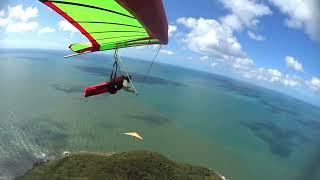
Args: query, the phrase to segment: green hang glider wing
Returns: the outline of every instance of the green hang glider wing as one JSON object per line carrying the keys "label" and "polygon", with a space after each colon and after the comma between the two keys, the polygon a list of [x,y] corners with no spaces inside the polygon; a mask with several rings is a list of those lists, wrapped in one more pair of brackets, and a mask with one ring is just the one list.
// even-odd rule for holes
{"label": "green hang glider wing", "polygon": [[[167,44],[168,39],[167,34],[167,22],[161,0],[133,0],[108,0],[39,0],[61,15],[82,33],[91,42],[87,43],[76,43],[69,46],[71,50],[78,53],[100,51],[137,46],[153,44]],[[154,24],[158,21],[162,22],[159,29],[159,24]],[[151,14],[152,10],[159,13]],[[164,31],[159,32],[160,28]],[[148,6],[145,8],[140,8],[144,6]]]}

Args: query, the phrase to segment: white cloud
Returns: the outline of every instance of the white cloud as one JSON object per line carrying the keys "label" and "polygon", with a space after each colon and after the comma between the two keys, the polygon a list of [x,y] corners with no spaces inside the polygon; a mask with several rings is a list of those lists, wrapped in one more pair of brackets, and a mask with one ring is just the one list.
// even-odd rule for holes
{"label": "white cloud", "polygon": [[252,59],[246,58],[236,58],[235,61],[236,64],[240,64],[245,66],[249,66],[254,65],[254,63]]}
{"label": "white cloud", "polygon": [[72,33],[78,32],[77,28],[74,27],[71,23],[66,20],[61,20],[60,22],[59,20],[58,27],[59,25],[59,30],[68,32],[68,31]]}
{"label": "white cloud", "polygon": [[170,37],[177,31],[177,26],[173,25],[169,25],[168,34],[169,38]]}
{"label": "white cloud", "polygon": [[208,61],[209,59],[209,57],[207,56],[203,56],[199,59],[202,61]]}
{"label": "white cloud", "polygon": [[[246,78],[252,79],[263,84],[267,83],[276,84],[280,86],[293,88],[305,85],[304,80],[295,76],[285,75],[276,68],[260,68],[256,66],[254,62],[242,49],[241,45],[234,36],[234,30],[236,30],[238,25],[234,24],[233,29],[228,25],[224,24],[224,22],[220,23],[214,19],[210,19],[198,18],[200,19],[182,17],[177,20],[177,23],[181,24],[190,30],[190,31],[185,34],[182,41],[186,44],[188,48],[203,55],[200,59],[209,63],[214,68],[218,63],[222,63],[232,71]],[[256,34],[250,30],[248,30],[248,36],[257,40],[261,41],[265,39],[264,37]],[[298,61],[294,60],[293,66],[296,70],[303,71],[303,68]],[[230,22],[232,22],[232,18],[239,18],[236,16],[230,16]]]}
{"label": "white cloud", "polygon": [[22,5],[18,5],[14,7],[9,7],[8,9],[9,13],[8,18],[13,19],[21,20],[21,21],[25,22],[29,20],[31,18],[37,17],[38,15],[38,11],[37,7],[28,7],[25,9],[24,10]]}
{"label": "white cloud", "polygon": [[285,60],[287,67],[294,69],[296,71],[302,72],[304,71],[303,67],[301,63],[299,63],[299,61],[295,59],[296,58],[290,56],[286,56],[285,59]]}
{"label": "white cloud", "polygon": [[[184,18],[178,18],[177,23],[181,24],[190,30],[183,37],[182,41],[186,44],[188,48],[203,55],[200,59],[208,63],[213,67],[217,66],[217,64],[221,64],[221,67],[226,68],[235,73],[246,78],[254,80],[263,84],[267,83],[290,88],[305,86],[304,80],[295,76],[285,75],[276,68],[260,68],[256,66],[254,62],[242,49],[240,44],[234,36],[232,29],[213,19],[207,19],[201,18],[197,19],[193,18]],[[294,67],[298,70],[303,70],[302,64],[300,68],[299,62],[295,60]],[[258,35],[254,34],[257,40],[261,40],[265,37],[258,37]]]}
{"label": "white cloud", "polygon": [[266,70],[268,69],[262,68],[253,68],[251,69],[250,69],[246,71],[240,72],[240,74],[241,74],[246,78],[254,79],[260,81],[269,81],[273,76],[272,69]]}
{"label": "white cloud", "polygon": [[[200,59],[208,63],[213,67],[219,65],[246,78],[252,79],[263,84],[269,83],[281,86],[293,88],[306,85],[303,79],[296,76],[285,75],[276,68],[260,68],[256,66],[254,62],[243,50],[241,45],[238,41],[234,34],[237,31],[242,31],[245,27],[249,37],[258,41],[262,41],[266,39],[264,36],[258,34],[254,31],[259,23],[259,20],[262,16],[271,15],[272,13],[270,9],[267,5],[260,3],[266,1],[248,0],[220,0],[224,5],[228,9],[232,12],[218,20],[212,19],[185,17],[180,18],[176,21],[179,25],[183,25],[188,30],[185,34],[181,35],[182,41],[190,50],[203,54]],[[296,70],[303,71],[303,67],[298,65],[300,63],[297,61],[294,66]]]}
{"label": "white cloud", "polygon": [[269,74],[270,74],[274,77],[282,77],[282,74],[279,70],[275,69],[269,69],[267,70]]}
{"label": "white cloud", "polygon": [[255,34],[254,32],[250,31],[247,32],[249,37],[254,40],[259,41],[264,41],[265,39],[265,37],[261,35]]}
{"label": "white cloud", "polygon": [[39,34],[50,33],[56,32],[55,31],[55,29],[47,26],[47,27],[42,28],[39,30]]}
{"label": "white cloud", "polygon": [[309,87],[315,91],[320,92],[320,79],[315,77],[313,77],[310,81],[306,81],[306,83]]}
{"label": "white cloud", "polygon": [[217,66],[217,63],[213,62],[215,63],[211,63],[212,68],[213,67]]}
{"label": "white cloud", "polygon": [[171,51],[162,49],[162,50],[159,51],[162,53],[168,55],[174,55],[175,53]]}
{"label": "white cloud", "polygon": [[256,76],[257,81],[258,80],[262,80],[272,82],[279,82],[281,77],[282,77],[282,73],[279,70],[275,69],[270,69],[260,68],[252,75]]}
{"label": "white cloud", "polygon": [[0,16],[0,27],[4,27],[8,25],[9,23],[9,19],[7,18],[1,18]]}
{"label": "white cloud", "polygon": [[192,60],[194,58],[190,56],[186,58],[189,60]]}
{"label": "white cloud", "polygon": [[[25,10],[22,5],[18,5],[14,7],[8,7],[8,14],[3,11],[1,11],[0,24],[0,28],[5,28],[6,32],[19,32],[34,31],[38,28],[39,24],[38,22],[34,21],[28,21],[32,18],[34,18],[38,16],[38,9],[35,7],[27,7]],[[7,14],[7,16],[4,15]]]}
{"label": "white cloud", "polygon": [[299,85],[299,81],[292,79],[283,79],[282,82],[285,86],[291,87],[295,87],[295,86]]}
{"label": "white cloud", "polygon": [[239,18],[237,18],[239,17],[233,14],[228,14],[230,15],[225,16],[220,19],[223,25],[232,29],[233,30],[239,31],[240,30],[243,28],[242,25],[242,24]]}
{"label": "white cloud", "polygon": [[3,11],[2,9],[0,12],[0,17],[3,17],[5,13],[4,9]]}
{"label": "white cloud", "polygon": [[226,25],[235,30],[239,30],[241,29],[243,25],[251,28],[255,27],[259,22],[258,18],[263,16],[272,14],[272,12],[269,7],[262,3],[258,3],[257,1],[253,0],[220,0],[226,9],[230,10],[232,14],[226,16],[221,19],[223,24]]}
{"label": "white cloud", "polygon": [[242,51],[240,43],[237,40],[233,35],[229,28],[226,28],[220,24],[220,23],[213,19],[207,19],[201,18],[197,19],[193,18],[187,18],[183,17],[178,19],[177,22],[181,24],[190,29],[190,32],[185,35],[183,40],[190,49],[196,52],[203,53],[218,59],[234,59],[239,57],[244,58],[246,57],[245,53]]}
{"label": "white cloud", "polygon": [[34,31],[38,28],[39,24],[38,23],[33,21],[34,22],[21,22],[13,23],[9,23],[6,28],[6,32],[21,32]]}
{"label": "white cloud", "polygon": [[[256,29],[256,28],[260,21],[259,19],[263,16],[270,15],[272,14],[272,12],[268,6],[259,1],[259,2],[255,0],[220,0],[220,1],[224,6],[226,9],[230,10],[231,13],[225,16],[220,18],[221,23],[225,28],[229,28],[232,31],[240,31],[244,29],[245,28]],[[251,31],[247,31],[250,38],[258,41],[262,41],[265,40],[265,37],[258,35]]]}
{"label": "white cloud", "polygon": [[265,82],[281,85],[287,87],[291,87],[301,86],[303,81],[303,80],[297,77],[293,77],[289,75],[285,75],[285,76],[277,69],[270,69],[272,68],[267,69],[263,68],[259,68],[252,66],[252,68],[245,71],[241,71],[240,74],[242,74],[242,76],[249,79],[253,79],[264,84],[265,84]]}
{"label": "white cloud", "polygon": [[267,69],[266,71],[269,76],[269,81],[272,82],[279,82],[281,80],[282,74],[279,70],[275,69]]}
{"label": "white cloud", "polygon": [[320,2],[319,0],[269,0],[272,4],[279,8],[280,11],[288,16],[288,17],[285,21],[286,25],[289,27],[299,29],[304,29],[311,39],[320,41]]}
{"label": "white cloud", "polygon": [[184,35],[183,42],[193,51],[203,54],[202,61],[211,61],[220,62],[231,66],[238,71],[244,71],[254,65],[253,60],[247,56],[245,52],[243,52],[240,44],[234,36],[232,30],[229,28],[224,26],[217,21],[213,19],[207,19],[201,18],[197,19],[193,18],[183,18],[178,18],[177,23],[181,24],[190,29],[190,32]]}

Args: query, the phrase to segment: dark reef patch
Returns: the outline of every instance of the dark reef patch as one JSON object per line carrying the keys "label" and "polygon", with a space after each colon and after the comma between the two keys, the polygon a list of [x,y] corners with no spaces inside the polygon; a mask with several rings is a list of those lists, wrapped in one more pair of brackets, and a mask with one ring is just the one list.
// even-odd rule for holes
{"label": "dark reef patch", "polygon": [[16,56],[15,58],[20,60],[35,61],[46,61],[47,59],[48,58],[39,57],[25,56]]}
{"label": "dark reef patch", "polygon": [[310,159],[309,157],[309,162],[307,163],[306,164],[302,170],[302,173],[295,179],[300,180],[318,180],[320,177],[320,142],[318,139],[318,143],[315,148],[315,150],[312,154]]}
{"label": "dark reef patch", "polygon": [[84,86],[76,85],[64,85],[56,84],[52,84],[51,87],[58,91],[60,91],[68,94],[75,93],[82,93],[84,88]]}
{"label": "dark reef patch", "polygon": [[166,117],[161,115],[156,115],[146,114],[142,113],[144,114],[129,115],[128,117],[131,118],[138,120],[140,120],[152,126],[159,126],[170,122],[171,121],[170,119]]}
{"label": "dark reef patch", "polygon": [[296,123],[297,122],[302,125],[311,129],[319,131],[320,129],[320,121],[318,121],[311,119],[308,120],[296,119]]}
{"label": "dark reef patch", "polygon": [[[277,114],[281,113],[288,114],[292,116],[296,117],[300,116],[300,113],[297,111],[292,110],[295,108],[291,107],[287,106],[289,105],[277,104],[274,102],[269,101],[262,99],[260,99],[260,103],[264,105],[270,112]],[[276,102],[280,101],[283,102],[286,102],[286,100],[282,100],[284,101],[278,100]],[[289,102],[288,100],[287,102]]]}
{"label": "dark reef patch", "polygon": [[253,88],[249,87],[250,86],[245,86],[241,83],[234,80],[228,79],[219,78],[215,78],[215,80],[217,84],[217,86],[228,90],[234,92],[238,93],[240,95],[256,99],[258,99],[262,96],[258,93],[258,91]]}
{"label": "dark reef patch", "polygon": [[[201,72],[189,70],[191,71],[188,74],[192,76],[199,77],[208,81],[207,85],[212,88],[220,88],[226,91],[233,92],[236,94],[250,98],[255,100],[260,103],[266,107],[269,112],[276,114],[286,114],[293,117],[304,117],[304,114],[301,114],[301,112],[308,113],[312,116],[317,116],[318,119],[320,115],[315,112],[320,112],[320,108],[316,106],[286,94],[256,85],[227,77],[215,74],[210,74],[205,72]],[[295,110],[300,109],[297,111]]]}
{"label": "dark reef patch", "polygon": [[257,137],[266,143],[267,143],[272,153],[280,157],[285,158],[289,157],[293,150],[296,145],[309,141],[309,139],[302,134],[296,131],[288,129],[284,129],[280,127],[274,123],[270,121],[265,121],[267,122],[240,122],[241,125],[251,130],[256,137]]}
{"label": "dark reef patch", "polygon": [[114,129],[119,127],[117,125],[106,120],[107,121],[99,121],[95,123],[95,127],[96,126],[103,129]]}

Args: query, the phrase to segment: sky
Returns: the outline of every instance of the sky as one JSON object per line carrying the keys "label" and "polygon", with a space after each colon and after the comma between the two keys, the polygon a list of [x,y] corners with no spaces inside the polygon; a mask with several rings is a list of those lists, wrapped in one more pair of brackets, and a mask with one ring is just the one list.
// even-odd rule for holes
{"label": "sky", "polygon": [[[269,88],[289,94],[316,104],[320,104],[320,0],[200,0],[196,1],[186,0],[163,0],[169,24],[169,44],[161,49],[158,61],[227,76],[254,83]],[[25,48],[58,49],[67,50],[69,43],[82,42],[88,42],[83,36],[64,19],[37,0],[0,0],[0,48]],[[130,48],[121,51],[122,55],[143,59],[151,59],[156,48],[155,46]]]}

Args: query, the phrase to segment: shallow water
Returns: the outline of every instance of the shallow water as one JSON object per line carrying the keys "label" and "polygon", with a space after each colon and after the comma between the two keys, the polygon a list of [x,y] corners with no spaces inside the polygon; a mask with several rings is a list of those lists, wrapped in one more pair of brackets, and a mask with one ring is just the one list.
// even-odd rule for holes
{"label": "shallow water", "polygon": [[[38,51],[0,50],[0,178],[11,178],[22,173],[33,165],[32,163],[43,156],[60,156],[63,151],[125,151],[137,149],[147,149],[157,151],[177,160],[206,166],[216,170],[231,179],[261,180],[278,179],[319,179],[320,165],[320,143],[318,139],[320,126],[320,112],[319,108],[278,93],[224,77],[162,64],[155,64],[149,77],[143,82],[145,72],[149,63],[128,58],[123,58],[131,72],[141,95],[137,96],[122,92],[114,96],[103,95],[85,99],[81,96],[83,87],[104,81],[109,73],[112,64],[108,56],[96,55],[88,55],[68,60],[63,59],[64,52],[54,51]],[[137,131],[144,137],[143,141],[134,141],[122,133],[132,130]]]}

